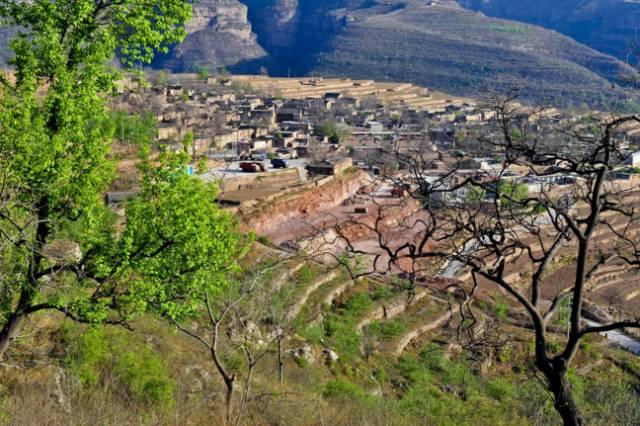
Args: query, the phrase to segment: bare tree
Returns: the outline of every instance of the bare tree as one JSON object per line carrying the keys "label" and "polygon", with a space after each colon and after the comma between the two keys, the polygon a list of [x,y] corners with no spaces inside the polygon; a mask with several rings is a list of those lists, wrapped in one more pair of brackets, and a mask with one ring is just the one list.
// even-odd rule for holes
{"label": "bare tree", "polygon": [[[427,273],[435,265],[441,266],[440,274],[446,277],[463,274],[461,279],[499,288],[513,300],[512,313],[526,320],[524,325],[533,329],[535,342],[534,361],[554,399],[555,407],[565,425],[582,425],[583,421],[567,373],[583,338],[592,334],[640,327],[640,319],[626,308],[616,318],[594,307],[598,304],[590,300],[590,281],[598,271],[616,261],[631,267],[640,265],[639,216],[635,187],[616,179],[626,173],[625,163],[630,154],[616,137],[616,130],[627,123],[640,123],[639,116],[576,117],[563,121],[554,119],[543,110],[524,109],[516,101],[518,93],[514,91],[503,97],[492,96],[487,108],[494,112],[494,117],[477,136],[477,143],[503,159],[501,163],[470,170],[468,163],[474,159],[440,153],[437,158],[448,167],[432,170],[433,155],[419,150],[394,150],[401,171],[382,177],[387,184],[406,189],[409,197],[401,202],[375,201],[375,218],[353,219],[336,227],[336,232],[351,255],[370,256],[372,269],[366,273],[405,273],[412,277]],[[568,306],[568,328],[560,351],[554,352],[549,343],[557,328],[550,324],[561,306]],[[375,250],[361,248],[350,239],[346,229],[356,226],[364,230],[379,244]],[[569,257],[570,277],[563,282],[552,282],[549,278]],[[404,215],[398,215],[398,203],[420,206]]]}
{"label": "bare tree", "polygon": [[[209,354],[216,370],[225,385],[225,407],[224,424],[229,425],[233,424],[238,425],[246,412],[247,405],[250,401],[256,368],[267,355],[272,354],[276,345],[278,361],[280,365],[280,380],[284,382],[283,350],[284,340],[290,328],[286,323],[284,314],[278,310],[273,299],[276,295],[268,284],[270,273],[279,268],[285,267],[296,257],[283,255],[279,258],[258,260],[251,266],[246,267],[241,276],[231,280],[222,294],[202,294],[198,309],[204,312],[203,318],[199,324],[192,321],[179,321],[169,318],[178,329],[202,345]],[[243,364],[239,367],[232,359],[241,359]]]}

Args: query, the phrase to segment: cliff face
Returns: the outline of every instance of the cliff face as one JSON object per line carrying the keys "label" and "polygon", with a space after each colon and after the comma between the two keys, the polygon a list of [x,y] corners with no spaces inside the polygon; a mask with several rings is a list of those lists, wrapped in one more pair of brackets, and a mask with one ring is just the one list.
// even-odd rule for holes
{"label": "cliff face", "polygon": [[248,5],[250,18],[259,36],[260,43],[269,51],[292,48],[296,43],[296,37],[299,26],[301,13],[299,7],[299,0],[245,0],[244,3]]}
{"label": "cliff face", "polygon": [[175,47],[169,55],[160,58],[154,65],[180,71],[188,71],[204,65],[211,70],[224,66],[232,66],[266,56],[267,54],[258,43],[247,16],[248,8],[237,0],[201,0],[193,7],[193,18],[186,26],[188,35],[183,43]]}
{"label": "cliff face", "polygon": [[598,50],[626,59],[629,42],[636,38],[636,32],[640,25],[640,3],[626,0],[520,0],[516,1],[508,0],[459,0],[460,4],[470,9],[482,12],[490,16],[521,21],[531,23],[556,30]]}

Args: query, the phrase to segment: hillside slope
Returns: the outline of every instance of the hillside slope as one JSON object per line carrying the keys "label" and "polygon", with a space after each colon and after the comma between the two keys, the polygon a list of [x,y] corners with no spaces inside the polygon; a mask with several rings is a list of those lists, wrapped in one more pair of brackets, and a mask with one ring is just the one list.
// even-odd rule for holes
{"label": "hillside slope", "polygon": [[157,59],[154,65],[159,68],[166,68],[177,71],[192,71],[201,65],[212,70],[224,66],[238,65],[244,61],[251,60],[266,56],[266,53],[258,43],[247,18],[247,7],[237,0],[201,0],[193,7],[193,18],[187,25],[188,36],[183,43],[173,48],[170,54]]}
{"label": "hillside slope", "polygon": [[[224,324],[225,332],[219,347],[222,359],[238,377],[237,410],[244,413],[239,425],[369,425],[373,426],[454,425],[554,425],[559,423],[550,398],[534,374],[530,352],[530,333],[505,321],[505,298],[499,294],[476,303],[477,319],[470,339],[459,333],[458,299],[432,283],[429,289],[419,288],[411,298],[405,289],[371,278],[352,281],[347,273],[310,260],[294,260],[279,267],[261,281],[276,312],[283,311],[290,319],[282,346],[282,378],[280,382],[278,352],[273,344],[256,366],[246,405],[239,402],[247,373],[240,342],[246,335],[233,333],[233,321]],[[99,424],[140,425],[177,424],[202,425],[219,424],[224,412],[224,386],[207,351],[198,342],[168,324],[146,316],[135,322],[133,330],[79,326],[51,315],[37,315],[12,351],[9,360],[0,364],[0,425],[92,425]],[[612,347],[605,339],[598,336],[586,340],[575,360],[575,372],[569,376],[588,425],[635,425],[640,419],[640,400],[637,394],[639,364],[637,357]],[[240,313],[252,312],[252,333],[248,338],[268,343],[273,311],[266,309],[259,290],[257,296],[236,307]],[[200,335],[208,335],[205,316],[188,321]],[[274,259],[255,255],[250,260],[266,265]],[[559,334],[551,337],[553,345],[562,340]],[[265,253],[258,245],[252,253]]]}
{"label": "hillside slope", "polygon": [[480,94],[487,88],[502,88],[515,85],[525,87],[525,96],[530,100],[543,103],[574,104],[586,103],[592,106],[606,106],[625,96],[621,91],[612,88],[611,82],[632,71],[615,59],[579,44],[569,38],[535,26],[497,19],[449,6],[415,7],[410,6],[392,12],[353,20],[330,44],[324,53],[317,56],[314,71],[322,73],[391,80],[406,80],[455,94]]}
{"label": "hillside slope", "polygon": [[637,39],[637,30],[640,24],[640,3],[634,1],[618,0],[520,0],[516,2],[509,0],[460,0],[460,4],[473,10],[478,10],[491,16],[528,22],[556,30],[600,51],[625,59],[629,50],[629,41]]}

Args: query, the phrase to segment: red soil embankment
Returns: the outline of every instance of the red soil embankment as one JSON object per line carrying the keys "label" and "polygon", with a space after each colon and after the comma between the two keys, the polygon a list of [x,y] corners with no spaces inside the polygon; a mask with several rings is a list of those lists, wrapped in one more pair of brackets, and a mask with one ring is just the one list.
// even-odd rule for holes
{"label": "red soil embankment", "polygon": [[[305,222],[310,223],[318,218],[313,216],[325,211],[328,220],[330,210],[339,207],[342,202],[358,192],[362,188],[371,184],[370,178],[367,173],[360,171],[336,177],[331,180],[327,179],[327,183],[321,182],[317,185],[295,194],[290,194],[258,205],[254,208],[239,212],[245,229],[253,231],[260,235],[277,236],[283,240],[283,234],[291,234],[289,239],[295,239],[296,229],[301,228],[300,224]],[[309,230],[307,229],[299,229],[303,234]]]}

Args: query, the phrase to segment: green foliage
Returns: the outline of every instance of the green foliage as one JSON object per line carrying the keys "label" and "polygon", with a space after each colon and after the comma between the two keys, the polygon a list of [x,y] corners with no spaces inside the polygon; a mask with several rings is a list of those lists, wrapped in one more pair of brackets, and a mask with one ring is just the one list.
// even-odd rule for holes
{"label": "green foliage", "polygon": [[377,288],[376,288],[374,292],[371,295],[372,300],[374,301],[386,299],[392,296],[394,293],[393,289],[389,286],[384,285]]}
{"label": "green foliage", "polygon": [[340,380],[334,380],[325,384],[322,394],[324,398],[329,399],[365,399],[367,396],[363,390],[351,382]]}
{"label": "green foliage", "polygon": [[[163,153],[157,159],[149,160],[150,117],[126,118],[120,113],[109,115],[106,103],[119,74],[110,64],[116,52],[124,66],[150,62],[155,51],[165,51],[185,36],[184,24],[191,12],[191,3],[184,0],[167,0],[149,5],[140,1],[96,2],[92,0],[36,0],[29,2],[0,1],[0,15],[6,23],[21,27],[23,34],[11,41],[16,82],[0,79],[0,166],[4,187],[11,188],[11,198],[3,203],[0,227],[7,232],[8,240],[19,242],[3,248],[0,281],[0,326],[15,312],[57,309],[70,318],[92,323],[120,322],[146,310],[174,318],[194,313],[197,299],[205,293],[215,293],[225,286],[225,275],[235,268],[244,243],[233,217],[219,210],[215,202],[216,188],[184,174],[188,155]],[[142,188],[139,195],[127,205],[125,225],[117,226],[115,215],[102,203],[102,196],[113,178],[114,166],[108,158],[113,135],[141,145]],[[41,248],[54,241],[72,241],[79,250],[62,266],[43,256]],[[54,269],[63,285],[42,291],[43,279]]]}
{"label": "green foliage", "polygon": [[498,187],[498,192],[500,196],[501,205],[507,207],[521,203],[529,197],[528,188],[526,184],[518,183],[514,183],[507,181],[502,180]]}
{"label": "green foliage", "polygon": [[305,340],[311,343],[316,344],[320,344],[325,337],[325,330],[323,326],[316,323],[308,324],[301,333]]}
{"label": "green foliage", "polygon": [[476,186],[472,186],[467,193],[467,203],[474,205],[481,203],[485,200],[486,191],[481,187]]}
{"label": "green foliage", "polygon": [[351,136],[351,131],[348,125],[342,123],[338,123],[331,121],[325,121],[321,126],[321,132],[323,136],[328,138],[331,143],[338,144],[342,143],[346,139]]}
{"label": "green foliage", "polygon": [[372,305],[372,300],[369,294],[365,292],[361,292],[363,293],[358,293],[348,299],[344,306],[345,314],[353,316],[357,316],[361,314],[366,312]]}
{"label": "green foliage", "polygon": [[208,159],[205,157],[200,157],[197,162],[196,167],[196,174],[201,175],[207,173],[209,169],[208,164]]}
{"label": "green foliage", "polygon": [[294,357],[294,361],[299,368],[306,369],[309,365],[309,364],[306,358],[302,357]]}
{"label": "green foliage", "polygon": [[356,322],[353,318],[341,316],[333,314],[329,314],[325,319],[324,324],[324,328],[325,334],[333,347],[340,356],[343,361],[347,362],[356,360],[360,355],[360,350],[362,339],[356,328]]}
{"label": "green foliage", "polygon": [[369,325],[369,329],[376,335],[380,338],[384,340],[390,340],[399,336],[402,335],[406,328],[404,322],[394,319],[387,321],[376,321]]}
{"label": "green foliage", "polygon": [[66,337],[69,341],[67,354],[64,360],[67,367],[83,384],[94,386],[109,380],[113,377],[126,391],[135,400],[149,404],[158,405],[165,407],[171,406],[174,402],[173,396],[175,384],[168,371],[166,362],[150,348],[136,340],[133,336],[122,330],[106,330],[99,328],[91,328],[81,334],[77,328],[73,328],[66,331]]}
{"label": "green foliage", "polygon": [[305,264],[297,273],[296,276],[296,282],[301,286],[308,284],[315,278],[315,274],[311,267]]}
{"label": "green foliage", "polygon": [[239,268],[236,262],[250,242],[238,233],[236,220],[228,213],[218,208],[215,202],[217,188],[184,174],[187,154],[162,153],[159,159],[159,167],[147,160],[142,162],[143,180],[142,193],[128,205],[126,211],[127,223],[116,248],[116,259],[127,258],[127,266],[136,273],[133,277],[126,274],[130,289],[125,300],[132,309],[151,309],[175,319],[195,313],[203,294],[215,295],[228,284],[226,279]]}
{"label": "green foliage", "polygon": [[112,135],[121,143],[131,145],[147,145],[153,141],[156,135],[157,129],[157,121],[153,115],[149,113],[138,115],[131,115],[124,111],[121,110],[110,113],[111,124],[113,127]]}
{"label": "green foliage", "polygon": [[509,305],[508,301],[500,298],[497,298],[492,305],[492,309],[493,313],[498,320],[502,320],[506,319],[509,309]]}
{"label": "green foliage", "polygon": [[198,66],[197,69],[197,75],[200,80],[207,81],[210,75],[208,68],[207,68],[204,66]]}

